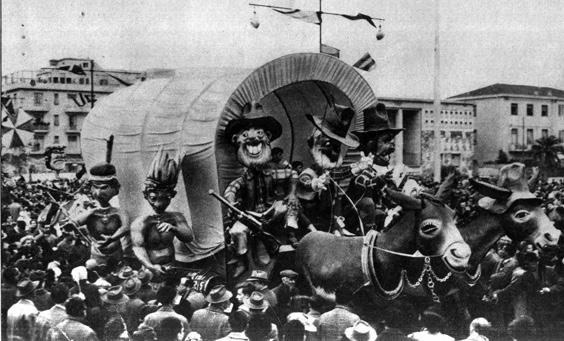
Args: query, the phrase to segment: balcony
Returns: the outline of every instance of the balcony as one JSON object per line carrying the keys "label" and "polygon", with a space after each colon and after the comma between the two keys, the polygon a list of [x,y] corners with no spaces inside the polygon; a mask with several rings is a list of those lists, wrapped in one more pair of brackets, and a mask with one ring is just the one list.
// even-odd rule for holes
{"label": "balcony", "polygon": [[50,104],[45,104],[47,103],[41,104],[34,104],[36,103],[29,105],[24,105],[22,109],[27,112],[32,113],[44,113],[48,112],[51,108]]}
{"label": "balcony", "polygon": [[39,121],[40,122],[34,122],[31,126],[31,130],[36,134],[46,134],[48,133],[50,124],[48,123],[43,122]]}
{"label": "balcony", "polygon": [[82,107],[77,106],[79,105],[68,105],[64,107],[64,110],[67,115],[87,115],[91,109],[89,102]]}
{"label": "balcony", "polygon": [[532,150],[532,144],[522,145],[524,144],[509,144],[509,146],[508,150],[511,152],[527,152]]}
{"label": "balcony", "polygon": [[66,133],[69,134],[80,134],[81,127],[80,127],[77,125],[69,125],[66,129]]}

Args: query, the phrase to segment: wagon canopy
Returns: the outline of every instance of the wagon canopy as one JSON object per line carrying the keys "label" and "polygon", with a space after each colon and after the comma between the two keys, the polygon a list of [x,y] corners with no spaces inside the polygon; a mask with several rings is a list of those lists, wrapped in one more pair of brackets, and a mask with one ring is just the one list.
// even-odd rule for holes
{"label": "wagon canopy", "polygon": [[309,164],[304,142],[311,127],[304,114],[323,114],[330,95],[337,103],[349,105],[359,112],[376,101],[372,89],[355,69],[336,58],[322,54],[302,53],[289,55],[274,60],[254,70],[206,68],[198,68],[149,74],[146,80],[119,90],[101,100],[87,116],[82,129],[82,153],[87,167],[104,160],[106,139],[113,134],[115,139],[112,158],[121,186],[119,201],[132,220],[141,215],[151,213],[150,206],[143,200],[142,184],[151,160],[161,145],[170,153],[182,154],[182,176],[177,187],[178,194],[172,201],[170,209],[183,212],[194,229],[196,239],[190,244],[175,244],[180,261],[189,262],[199,260],[215,253],[223,248],[224,236],[221,206],[207,194],[209,189],[221,192],[229,182],[241,172],[230,144],[223,137],[224,128],[230,120],[240,116],[243,105],[251,101],[260,101],[266,112],[277,118],[284,128],[283,136],[275,142],[285,150],[285,157]]}

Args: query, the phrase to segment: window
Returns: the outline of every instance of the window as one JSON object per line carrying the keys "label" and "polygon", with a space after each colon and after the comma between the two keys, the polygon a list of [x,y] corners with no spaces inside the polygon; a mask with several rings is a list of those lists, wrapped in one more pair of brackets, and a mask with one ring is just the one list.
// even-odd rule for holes
{"label": "window", "polygon": [[68,143],[69,151],[72,152],[78,152],[78,146],[79,148],[78,141],[78,137],[75,135],[70,135],[66,138],[68,138]]}
{"label": "window", "polygon": [[59,126],[59,115],[54,115],[53,118],[53,122],[54,126]]}
{"label": "window", "polygon": [[542,128],[541,133],[542,138],[547,138],[548,136],[548,129],[543,129]]}
{"label": "window", "polygon": [[527,116],[532,116],[534,115],[533,104],[527,104],[526,110],[527,114]]}
{"label": "window", "polygon": [[108,85],[108,79],[103,78],[99,80],[99,84],[102,85]]}
{"label": "window", "polygon": [[548,105],[542,105],[541,108],[541,116],[546,116],[544,117],[548,116]]}
{"label": "window", "polygon": [[43,93],[39,93],[37,92],[35,93],[34,94],[34,105],[41,105],[43,102]]}
{"label": "window", "polygon": [[514,128],[512,129],[511,130],[511,143],[514,145],[518,145],[519,141],[518,140],[518,129]]}
{"label": "window", "polygon": [[57,77],[53,77],[53,83],[59,83],[59,78]]}
{"label": "window", "polygon": [[54,93],[54,105],[59,105],[59,95],[58,93]]}
{"label": "window", "polygon": [[89,63],[87,62],[83,62],[82,65],[84,67],[89,67]]}
{"label": "window", "polygon": [[69,117],[68,115],[69,121],[69,128],[73,130],[77,129],[76,128],[76,120],[75,116],[71,115]]}
{"label": "window", "polygon": [[84,84],[84,78],[79,78],[79,84]]}
{"label": "window", "polygon": [[64,77],[60,77],[60,82],[61,84],[65,84],[65,78]]}
{"label": "window", "polygon": [[562,141],[564,141],[564,130],[560,130],[559,133],[559,139]]}
{"label": "window", "polygon": [[89,78],[85,78],[85,84],[90,84],[90,79]]}
{"label": "window", "polygon": [[58,144],[60,143],[59,136],[55,135],[54,138],[53,142],[55,143],[53,144]]}
{"label": "window", "polygon": [[72,82],[71,78],[66,78],[66,82],[67,84],[71,84]]}
{"label": "window", "polygon": [[559,118],[560,117],[564,117],[564,105],[560,104],[558,107]]}
{"label": "window", "polygon": [[511,115],[518,115],[518,104],[516,103],[511,103]]}
{"label": "window", "polygon": [[534,141],[534,138],[533,129],[527,129],[526,134],[526,141],[527,145],[532,145]]}

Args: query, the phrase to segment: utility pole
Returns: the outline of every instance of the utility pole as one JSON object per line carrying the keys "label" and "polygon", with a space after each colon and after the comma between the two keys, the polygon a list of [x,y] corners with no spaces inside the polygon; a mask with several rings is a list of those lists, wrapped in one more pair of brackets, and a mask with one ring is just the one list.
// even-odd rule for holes
{"label": "utility pole", "polygon": [[440,89],[440,60],[439,37],[439,27],[440,19],[439,15],[440,7],[439,0],[435,0],[435,30],[434,53],[434,111],[435,115],[434,134],[434,182],[441,182],[441,156],[440,133],[441,112]]}
{"label": "utility pole", "polygon": [[94,59],[90,60],[90,83],[91,84],[90,95],[91,109],[93,108],[95,99],[94,96]]}
{"label": "utility pole", "polygon": [[[319,24],[319,52],[322,53],[322,19]],[[319,0],[319,13],[322,13],[322,0]]]}

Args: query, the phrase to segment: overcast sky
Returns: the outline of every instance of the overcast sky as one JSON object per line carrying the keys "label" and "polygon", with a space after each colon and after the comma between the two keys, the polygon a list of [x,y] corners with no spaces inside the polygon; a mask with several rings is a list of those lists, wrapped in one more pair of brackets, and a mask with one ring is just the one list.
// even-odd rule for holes
{"label": "overcast sky", "polygon": [[[152,68],[177,68],[197,66],[218,66],[257,67],[270,60],[289,53],[318,51],[318,26],[292,19],[265,8],[255,8],[261,24],[258,30],[249,25],[253,10],[246,1],[222,0],[2,0],[2,74],[24,69],[36,69],[48,65],[48,60],[66,57],[93,57],[102,67],[141,70]],[[564,0],[441,0],[440,22],[441,56],[441,95],[445,97],[499,82],[564,88]],[[352,14],[359,12],[387,19],[382,25],[387,37],[380,41],[375,39],[376,30],[363,21],[350,21],[340,17],[324,16],[323,31],[324,43],[340,49],[342,61],[352,64],[367,51],[377,60],[377,68],[369,73],[362,73],[374,88],[377,96],[420,97],[432,98],[433,92],[433,61],[434,19],[433,0],[323,0],[323,10]],[[318,10],[318,0],[255,0],[250,2],[264,3],[310,10]]]}

